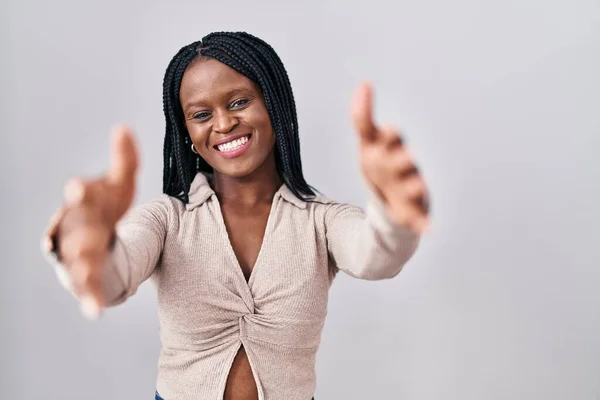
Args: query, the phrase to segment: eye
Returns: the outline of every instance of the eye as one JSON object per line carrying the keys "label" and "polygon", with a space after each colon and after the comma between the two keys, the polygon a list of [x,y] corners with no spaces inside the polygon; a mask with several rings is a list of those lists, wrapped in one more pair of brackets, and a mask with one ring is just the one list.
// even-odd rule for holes
{"label": "eye", "polygon": [[201,121],[207,120],[211,115],[211,113],[207,112],[199,112],[195,114],[194,113],[193,119]]}
{"label": "eye", "polygon": [[230,105],[230,109],[241,109],[246,106],[249,102],[249,100],[247,99],[239,99],[235,101]]}

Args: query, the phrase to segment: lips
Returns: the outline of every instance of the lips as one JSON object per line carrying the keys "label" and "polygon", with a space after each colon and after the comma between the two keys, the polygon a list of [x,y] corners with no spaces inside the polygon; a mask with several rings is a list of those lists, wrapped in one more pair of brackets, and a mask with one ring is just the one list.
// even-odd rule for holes
{"label": "lips", "polygon": [[213,146],[216,150],[218,145],[219,146],[236,140],[246,136],[248,137],[252,134],[250,133],[239,133],[241,134],[230,135],[216,142]]}
{"label": "lips", "polygon": [[244,153],[249,146],[252,138],[252,134],[242,134],[238,135],[233,135],[216,143],[213,147],[220,155],[226,158],[230,158],[237,157]]}
{"label": "lips", "polygon": [[212,147],[221,152],[225,152],[232,151],[242,146],[247,143],[250,139],[251,134],[245,134],[245,135],[228,138],[220,142]]}

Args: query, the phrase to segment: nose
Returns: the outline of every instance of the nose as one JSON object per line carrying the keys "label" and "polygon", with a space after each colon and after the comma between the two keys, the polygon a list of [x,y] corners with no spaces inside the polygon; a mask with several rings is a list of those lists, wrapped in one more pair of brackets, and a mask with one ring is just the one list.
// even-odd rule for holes
{"label": "nose", "polygon": [[215,115],[214,118],[213,130],[217,133],[229,133],[233,131],[239,124],[239,120],[235,116],[225,111],[224,112],[220,112]]}

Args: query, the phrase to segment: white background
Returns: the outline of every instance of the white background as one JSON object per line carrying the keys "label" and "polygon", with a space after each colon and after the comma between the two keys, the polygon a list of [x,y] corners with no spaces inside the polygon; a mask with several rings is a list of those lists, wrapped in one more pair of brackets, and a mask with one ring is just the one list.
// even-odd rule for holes
{"label": "white background", "polygon": [[348,111],[353,91],[361,79],[371,79],[376,87],[378,121],[400,125],[433,191],[434,231],[423,240],[420,250],[397,278],[386,282],[362,282],[340,275],[333,286],[329,314],[318,359],[318,388],[315,399],[502,400],[512,399],[583,400],[600,398],[600,213],[597,202],[600,191],[600,4],[597,0],[579,1],[381,1],[150,1],[2,0],[0,13],[2,40],[0,64],[2,192],[0,294],[0,397],[20,400],[153,399],[158,343],[155,295],[148,284],[137,295],[96,323],[85,322],[71,296],[62,290],[39,252],[39,238],[52,211],[60,204],[63,184],[70,176],[101,173],[108,161],[108,132],[120,120],[136,127],[143,154],[139,203],[160,194],[164,127],[161,84],[166,65],[179,48],[215,30],[247,30],[271,43],[287,66],[298,105],[304,169],[308,182],[332,198],[363,205],[365,196],[357,162],[357,146]]}

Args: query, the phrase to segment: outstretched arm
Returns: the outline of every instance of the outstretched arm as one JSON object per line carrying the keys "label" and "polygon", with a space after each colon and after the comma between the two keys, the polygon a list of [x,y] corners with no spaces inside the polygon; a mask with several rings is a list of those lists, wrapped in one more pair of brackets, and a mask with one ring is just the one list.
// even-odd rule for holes
{"label": "outstretched arm", "polygon": [[395,276],[414,253],[418,245],[420,236],[429,226],[429,197],[425,183],[398,131],[393,128],[380,128],[373,122],[372,111],[372,88],[367,84],[363,84],[357,93],[353,106],[352,115],[354,124],[359,136],[361,165],[364,176],[372,192],[366,212],[357,207],[341,204],[334,204],[327,209],[326,222],[328,249],[336,267],[356,277],[366,279],[383,279]]}
{"label": "outstretched arm", "polygon": [[126,126],[119,126],[114,132],[111,145],[111,162],[106,175],[91,180],[75,179],[65,186],[65,205],[56,213],[44,238],[44,252],[55,255],[54,262],[62,282],[81,300],[84,312],[91,316],[97,315],[103,307],[117,303],[133,293],[139,284],[150,275],[160,256],[166,232],[168,201],[157,202],[135,209],[127,218],[123,218],[131,205],[135,194],[138,155],[132,132]]}

